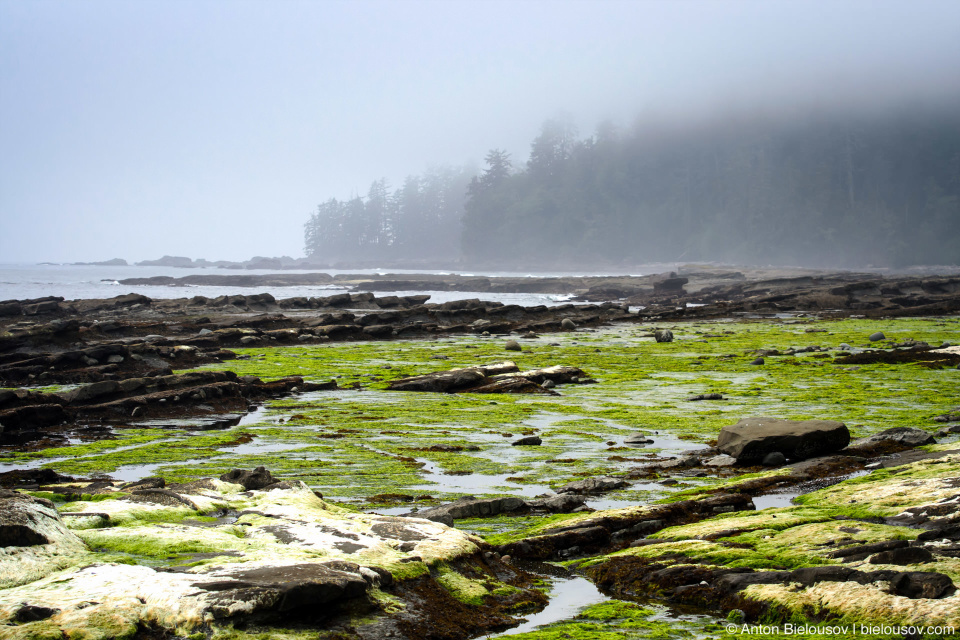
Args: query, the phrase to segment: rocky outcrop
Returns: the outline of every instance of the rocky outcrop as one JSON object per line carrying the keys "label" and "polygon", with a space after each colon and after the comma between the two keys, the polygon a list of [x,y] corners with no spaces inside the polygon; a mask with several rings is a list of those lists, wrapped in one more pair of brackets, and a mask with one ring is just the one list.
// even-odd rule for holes
{"label": "rocky outcrop", "polygon": [[[354,618],[379,619],[399,630],[409,625],[410,613],[393,619],[408,603],[422,609],[425,589],[435,593],[423,618],[438,615],[461,616],[456,636],[511,622],[506,610],[519,606],[543,606],[543,595],[524,589],[525,575],[493,558],[483,559],[478,540],[449,527],[423,519],[388,517],[351,512],[324,502],[301,483],[274,483],[262,489],[248,488],[273,479],[265,469],[232,474],[247,485],[208,479],[149,491],[166,491],[182,499],[169,503],[132,500],[136,493],[108,486],[118,499],[66,504],[65,523],[51,503],[10,492],[0,494],[0,532],[4,545],[0,560],[0,621],[8,638],[71,636],[83,631],[85,638],[127,637],[146,624],[165,634],[188,635],[195,631],[298,620],[328,630],[356,622]],[[185,526],[185,518],[226,511],[237,515],[202,526]],[[115,564],[110,551],[123,549],[130,564]],[[397,633],[396,638],[437,637],[433,632]],[[483,600],[497,588],[510,595]],[[503,580],[518,586],[507,588]]]}
{"label": "rocky outcrop", "polygon": [[[934,457],[902,465],[892,477],[885,471],[828,486],[797,499],[798,506],[739,512],[704,518],[668,528],[657,527],[630,546],[591,562],[587,572],[603,590],[632,596],[655,595],[668,601],[720,610],[740,609],[748,621],[760,619],[773,623],[797,615],[809,616],[813,606],[826,619],[847,616],[871,623],[914,625],[955,625],[960,623],[960,597],[955,559],[960,549],[960,501],[957,497],[960,452],[947,450]],[[725,489],[749,491],[750,481],[731,480]],[[850,505],[858,505],[857,517],[846,515]]]}
{"label": "rocky outcrop", "polygon": [[336,383],[311,383],[297,376],[266,382],[257,378],[239,377],[234,372],[216,371],[194,371],[188,373],[95,382],[62,393],[47,393],[25,390],[0,391],[0,441],[21,443],[38,439],[55,431],[61,424],[78,420],[125,421],[132,417],[142,419],[200,414],[225,414],[228,422],[231,414],[245,413],[250,402],[284,395],[296,391],[312,391],[337,388]]}
{"label": "rocky outcrop", "polygon": [[740,419],[735,425],[724,427],[718,437],[717,448],[722,452],[736,458],[741,463],[760,463],[768,453],[779,452],[790,459],[799,460],[820,456],[841,450],[849,444],[850,438],[849,431],[843,423],[825,420],[809,420],[799,421],[762,417]]}
{"label": "rocky outcrop", "polygon": [[520,372],[516,364],[509,360],[501,363],[441,371],[395,380],[390,383],[389,390],[398,391],[458,392],[481,393],[533,393],[548,394],[555,393],[543,385],[549,381],[551,387],[562,383],[580,383],[588,381],[584,372],[578,368],[558,365],[540,369]]}
{"label": "rocky outcrop", "polygon": [[503,554],[517,557],[543,560],[602,552],[624,547],[634,540],[667,527],[698,520],[718,514],[753,509],[754,505],[749,496],[729,494],[712,496],[701,500],[685,500],[666,505],[640,506],[604,511],[565,521],[562,525],[545,530],[542,534],[501,545],[498,550]]}

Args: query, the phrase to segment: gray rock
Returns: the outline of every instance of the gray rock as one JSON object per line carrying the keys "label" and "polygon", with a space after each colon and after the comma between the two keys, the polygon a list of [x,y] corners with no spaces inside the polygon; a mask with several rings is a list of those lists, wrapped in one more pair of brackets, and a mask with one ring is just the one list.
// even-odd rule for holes
{"label": "gray rock", "polygon": [[491,517],[499,514],[528,509],[528,503],[519,497],[508,497],[485,499],[478,499],[470,497],[465,497],[446,505],[413,513],[407,514],[407,517],[414,517],[423,518],[442,523],[452,526],[452,520],[480,517]]}
{"label": "gray rock", "polygon": [[555,387],[556,387],[556,383],[552,380],[551,379],[547,379],[540,385],[544,388],[547,389],[551,389]]}
{"label": "gray rock", "polygon": [[517,341],[513,340],[508,340],[505,344],[505,350],[512,351],[522,351],[522,347]]}
{"label": "gray rock", "polygon": [[883,332],[876,332],[872,334],[867,338],[871,341],[877,341],[885,339],[885,336]]}
{"label": "gray rock", "polygon": [[674,336],[671,330],[667,329],[662,330],[656,330],[654,333],[654,337],[657,343],[671,342],[674,340]]}
{"label": "gray rock", "polygon": [[783,453],[777,451],[769,453],[763,458],[762,462],[763,466],[775,467],[780,466],[786,463],[786,458]]}
{"label": "gray rock", "polygon": [[531,509],[544,510],[554,513],[569,513],[584,505],[585,497],[572,494],[561,494],[563,495],[550,496],[527,502]]}
{"label": "gray rock", "polygon": [[858,439],[850,443],[849,448],[855,449],[860,453],[868,454],[876,452],[881,453],[887,453],[912,448],[919,446],[936,443],[934,437],[922,429],[910,427],[894,427],[873,435]]}
{"label": "gray rock", "polygon": [[735,465],[737,461],[737,459],[731,456],[724,454],[719,455],[709,459],[704,462],[704,466],[719,467],[727,467]]}
{"label": "gray rock", "polygon": [[200,330],[199,335],[202,336],[208,335],[213,333],[213,331],[205,328]]}
{"label": "gray rock", "polygon": [[124,357],[117,354],[108,356],[107,362],[111,364],[118,364],[124,362]]}
{"label": "gray rock", "polygon": [[734,457],[741,463],[761,462],[767,454],[776,451],[794,459],[803,460],[832,453],[840,450],[848,445],[850,440],[849,431],[842,422],[823,420],[807,420],[803,421],[785,420],[767,417],[752,417],[739,420],[735,425],[724,427],[719,434],[717,448],[722,452]]}
{"label": "gray rock", "polygon": [[655,464],[652,467],[662,469],[669,469],[691,467],[701,464],[699,458],[692,456],[684,456],[677,458],[672,458]]}
{"label": "gray rock", "polygon": [[571,482],[557,489],[557,494],[569,494],[600,493],[629,486],[629,483],[620,478],[605,476],[592,478]]}

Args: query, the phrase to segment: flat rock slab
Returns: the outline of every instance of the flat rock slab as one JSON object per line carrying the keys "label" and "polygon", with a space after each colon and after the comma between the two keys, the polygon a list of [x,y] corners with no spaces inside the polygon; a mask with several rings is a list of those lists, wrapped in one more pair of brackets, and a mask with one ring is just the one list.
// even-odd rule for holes
{"label": "flat rock slab", "polygon": [[717,447],[721,452],[736,458],[739,463],[761,462],[767,454],[778,451],[782,453],[788,458],[799,460],[825,455],[841,450],[850,443],[849,429],[841,422],[825,420],[811,420],[799,421],[762,417],[752,417],[739,420],[735,425],[724,427],[719,434]]}

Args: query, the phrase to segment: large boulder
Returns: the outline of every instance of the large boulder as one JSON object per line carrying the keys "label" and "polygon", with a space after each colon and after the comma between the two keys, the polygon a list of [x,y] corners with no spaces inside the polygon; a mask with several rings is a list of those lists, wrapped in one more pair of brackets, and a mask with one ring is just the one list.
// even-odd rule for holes
{"label": "large boulder", "polygon": [[849,431],[843,423],[829,420],[809,420],[799,421],[762,417],[752,417],[739,420],[735,425],[724,427],[719,434],[717,448],[722,452],[736,458],[739,463],[759,463],[771,452],[781,452],[788,458],[799,460],[830,454],[847,446],[850,441]]}

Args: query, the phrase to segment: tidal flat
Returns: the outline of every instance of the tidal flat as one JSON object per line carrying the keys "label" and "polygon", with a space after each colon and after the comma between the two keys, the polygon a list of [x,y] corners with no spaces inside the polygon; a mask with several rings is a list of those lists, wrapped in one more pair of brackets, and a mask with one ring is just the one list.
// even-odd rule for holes
{"label": "tidal flat", "polygon": [[[236,348],[237,359],[206,366],[268,381],[294,376],[319,383],[336,380],[338,388],[265,400],[231,426],[207,430],[185,421],[134,421],[112,425],[107,435],[36,450],[4,454],[4,469],[48,469],[70,476],[132,480],[155,475],[180,484],[221,475],[231,470],[266,466],[279,481],[300,481],[346,512],[393,515],[417,512],[467,496],[536,498],[575,480],[603,476],[628,479],[628,487],[586,497],[586,506],[595,511],[626,509],[699,497],[782,471],[750,467],[637,474],[643,466],[715,444],[720,429],[748,416],[842,421],[855,439],[896,427],[918,427],[932,433],[942,426],[933,420],[960,405],[960,370],[919,362],[846,364],[837,360],[852,353],[919,342],[960,344],[960,318],[828,319],[789,317],[644,324],[620,324],[520,339],[522,352],[504,351],[505,336],[457,335],[423,339]],[[668,544],[672,558],[710,564],[786,570],[822,563],[817,546],[832,536],[836,516],[864,518],[895,515],[901,503],[870,500],[871,508],[851,509],[846,496],[858,486],[885,480],[881,470],[816,491],[777,508],[723,515],[654,533],[657,544],[619,552],[641,560],[661,558]],[[607,588],[601,602],[565,610],[562,617],[513,636],[520,639],[587,638],[609,639],[730,637],[716,611],[665,606],[654,594],[634,594]],[[580,367],[595,383],[558,385],[556,395],[389,392],[390,380],[448,369],[495,363],[510,359],[522,370],[561,365]],[[521,540],[592,514],[521,514],[456,520],[455,527],[494,546]],[[109,561],[157,566],[182,563],[185,556],[219,549],[185,541],[182,547],[106,543],[97,530],[80,535],[111,554]],[[859,526],[858,538],[869,541],[916,537],[916,531],[869,523]],[[779,620],[809,621],[812,610],[769,586],[767,597],[784,603]],[[214,638],[309,637],[304,631],[217,629]],[[609,561],[608,555],[569,562],[569,569],[599,581],[597,569]],[[447,587],[467,601],[476,596],[451,572]],[[69,512],[79,507],[59,494],[39,493]],[[655,342],[653,329],[671,329],[673,342]],[[519,438],[536,435],[543,441],[539,446],[513,446]],[[652,442],[637,446],[623,441],[640,431]],[[564,582],[544,576],[542,590],[559,589]],[[938,569],[960,580],[953,562]],[[722,399],[690,400],[701,394],[719,394]],[[882,341],[869,341],[877,331],[885,334]]]}
{"label": "tidal flat", "polygon": [[[585,332],[550,334],[522,341],[523,352],[504,352],[502,337],[458,336],[441,339],[237,349],[238,359],[210,366],[268,380],[294,375],[320,382],[336,379],[340,390],[312,392],[269,401],[232,427],[214,431],[192,430],[189,425],[117,425],[108,439],[9,455],[3,462],[48,468],[79,476],[126,473],[132,477],[148,465],[152,473],[178,482],[216,475],[233,468],[265,465],[281,478],[301,480],[334,501],[381,506],[375,496],[394,493],[411,506],[468,495],[534,495],[586,476],[621,474],[643,462],[713,443],[720,429],[746,416],[766,415],[792,419],[831,419],[846,423],[854,439],[893,427],[937,428],[933,418],[948,411],[960,402],[960,372],[953,368],[934,369],[920,363],[843,365],[832,362],[842,344],[861,349],[883,347],[866,338],[881,329],[891,342],[960,343],[960,321],[948,317],[931,319],[731,321],[661,324],[677,337],[672,343],[656,343],[647,326],[622,325]],[[433,371],[509,360],[524,370],[560,364],[583,368],[598,384],[562,385],[559,396],[496,394],[444,394],[385,391],[389,380]],[[606,495],[605,499],[650,502],[679,489],[646,484]],[[751,364],[760,350],[782,352],[814,345],[822,350],[765,358],[762,365]],[[654,443],[641,447],[623,445],[624,436],[637,432],[647,433]],[[539,447],[513,447],[512,441],[534,433],[544,440]],[[719,392],[723,400],[687,401],[691,396]],[[715,482],[713,478],[692,478],[679,488]]]}

